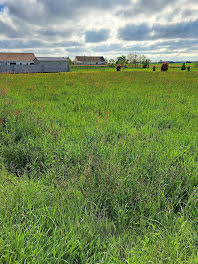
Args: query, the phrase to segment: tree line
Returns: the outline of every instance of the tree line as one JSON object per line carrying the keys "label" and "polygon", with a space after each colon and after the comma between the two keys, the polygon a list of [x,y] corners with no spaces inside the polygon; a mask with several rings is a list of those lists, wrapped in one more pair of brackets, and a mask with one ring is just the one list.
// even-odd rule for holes
{"label": "tree line", "polygon": [[129,54],[125,56],[125,55],[120,56],[115,59],[106,59],[106,62],[108,66],[113,67],[116,65],[122,65],[122,67],[127,67],[131,66],[135,68],[140,67],[145,68],[149,68],[149,66],[151,62],[151,60],[149,59],[144,55]]}
{"label": "tree line", "polygon": [[[145,55],[127,54],[129,55],[122,55],[118,57],[115,59],[105,59],[107,66],[111,67],[115,67],[115,65],[120,65],[123,67],[131,67],[138,68],[140,67],[145,68],[149,68],[149,66],[151,62],[150,58],[149,60]],[[73,63],[75,62],[68,57],[68,60],[70,64],[71,65],[75,64]]]}

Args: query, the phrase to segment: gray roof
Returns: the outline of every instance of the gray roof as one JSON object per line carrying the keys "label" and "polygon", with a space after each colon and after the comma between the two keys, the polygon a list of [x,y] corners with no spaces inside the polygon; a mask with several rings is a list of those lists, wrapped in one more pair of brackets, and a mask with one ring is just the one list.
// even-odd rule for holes
{"label": "gray roof", "polygon": [[56,61],[68,61],[67,58],[63,57],[36,57],[38,61],[53,61],[51,62]]}

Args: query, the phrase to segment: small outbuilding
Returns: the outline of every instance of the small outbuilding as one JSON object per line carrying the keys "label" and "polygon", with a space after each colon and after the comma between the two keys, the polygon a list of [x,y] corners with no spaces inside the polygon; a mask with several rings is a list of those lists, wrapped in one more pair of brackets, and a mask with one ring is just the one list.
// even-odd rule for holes
{"label": "small outbuilding", "polygon": [[100,56],[99,57],[95,56],[76,56],[74,61],[74,65],[106,65],[106,61],[105,61],[104,57]]}
{"label": "small outbuilding", "polygon": [[38,57],[36,58],[38,62],[38,63],[41,67],[42,68],[42,72],[69,72],[70,70],[70,65],[68,59],[64,57]]}

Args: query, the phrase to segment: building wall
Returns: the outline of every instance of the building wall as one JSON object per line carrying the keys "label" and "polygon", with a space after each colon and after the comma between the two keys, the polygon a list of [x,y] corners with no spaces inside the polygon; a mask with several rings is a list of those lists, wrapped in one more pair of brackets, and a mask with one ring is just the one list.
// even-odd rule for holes
{"label": "building wall", "polygon": [[93,62],[86,62],[74,61],[74,65],[106,65],[106,62],[97,62],[99,63]]}
{"label": "building wall", "polygon": [[[16,63],[16,65],[28,65],[32,64],[32,61],[18,61],[13,63]],[[11,66],[13,62],[12,61],[4,62],[0,61],[0,66],[3,65],[10,65],[11,63]]]}
{"label": "building wall", "polygon": [[30,65],[0,65],[0,73],[45,73],[50,72],[48,73],[63,72],[68,72],[70,71],[70,67],[69,62],[59,61],[55,62],[39,62],[38,64]]}

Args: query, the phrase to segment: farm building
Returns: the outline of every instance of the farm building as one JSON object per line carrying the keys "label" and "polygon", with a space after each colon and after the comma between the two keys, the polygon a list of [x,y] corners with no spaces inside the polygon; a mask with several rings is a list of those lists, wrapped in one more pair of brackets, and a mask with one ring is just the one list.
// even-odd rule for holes
{"label": "farm building", "polygon": [[106,65],[106,61],[105,61],[104,57],[88,56],[76,56],[75,60],[74,61],[74,65]]}
{"label": "farm building", "polygon": [[66,72],[70,71],[70,66],[68,61],[66,58],[52,57],[37,57],[32,53],[0,53],[0,73],[45,73],[62,72]]}

